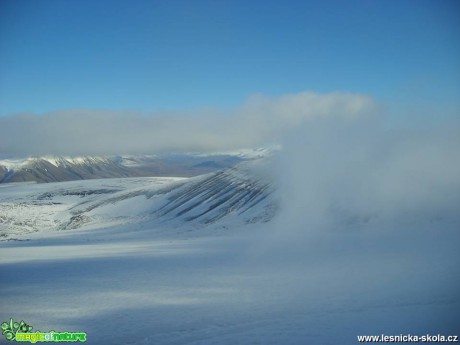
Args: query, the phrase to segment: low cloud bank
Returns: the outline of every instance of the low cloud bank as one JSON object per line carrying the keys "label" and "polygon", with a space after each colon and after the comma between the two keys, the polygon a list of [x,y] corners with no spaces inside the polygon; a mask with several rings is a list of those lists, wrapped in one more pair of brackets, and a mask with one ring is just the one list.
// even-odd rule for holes
{"label": "low cloud bank", "polygon": [[413,224],[431,224],[448,219],[460,219],[460,161],[457,156],[460,151],[460,128],[459,124],[414,130],[384,130],[373,121],[363,121],[347,122],[340,120],[321,119],[291,131],[289,136],[283,139],[283,150],[274,162],[280,186],[280,197],[284,208],[280,222],[292,224],[289,229],[302,228],[298,231],[306,232],[332,225],[335,229],[338,224],[355,230],[359,229],[374,228],[376,224],[386,223],[389,228],[392,221],[400,225],[399,220]]}
{"label": "low cloud bank", "polygon": [[401,129],[386,130],[374,120],[349,121],[342,119],[320,118],[289,131],[282,141],[282,149],[273,162],[273,170],[278,184],[279,212],[272,222],[259,226],[262,234],[244,248],[246,256],[242,261],[244,269],[251,270],[251,277],[263,273],[271,276],[260,283],[259,289],[276,301],[281,300],[285,315],[296,315],[296,319],[300,318],[305,329],[318,329],[318,322],[323,328],[314,335],[310,332],[304,336],[307,344],[318,334],[318,344],[352,343],[358,334],[455,334],[458,329],[458,317],[460,281],[458,244],[460,239],[460,128],[457,124],[415,130]]}
{"label": "low cloud bank", "polygon": [[209,110],[197,111],[145,113],[122,111],[83,110],[64,110],[41,115],[29,114],[19,114],[0,118],[0,153],[25,155],[61,154],[66,155],[92,155],[136,153],[141,154],[163,151],[211,151],[260,146],[278,141],[286,131],[312,119],[327,117],[351,119],[373,113],[376,108],[375,102],[366,95],[343,93],[319,94],[307,92],[272,98],[262,95],[251,96],[244,105],[234,111],[226,112]]}

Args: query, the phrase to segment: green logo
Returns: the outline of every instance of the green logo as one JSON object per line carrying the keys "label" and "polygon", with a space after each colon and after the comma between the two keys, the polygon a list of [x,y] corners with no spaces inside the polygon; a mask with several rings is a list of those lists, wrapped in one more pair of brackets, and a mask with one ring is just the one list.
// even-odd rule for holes
{"label": "green logo", "polygon": [[2,333],[8,341],[27,342],[33,343],[40,342],[86,342],[86,332],[54,332],[56,331],[42,332],[38,331],[32,332],[33,327],[27,324],[23,320],[19,323],[12,320],[14,319],[10,319],[9,323],[4,321],[1,325]]}

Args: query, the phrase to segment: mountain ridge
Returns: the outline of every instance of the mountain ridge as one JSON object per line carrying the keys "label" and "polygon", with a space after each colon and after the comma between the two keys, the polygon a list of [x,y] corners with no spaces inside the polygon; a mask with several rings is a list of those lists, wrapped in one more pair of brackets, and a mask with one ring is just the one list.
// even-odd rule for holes
{"label": "mountain ridge", "polygon": [[245,150],[226,153],[213,153],[209,154],[197,153],[174,153],[154,155],[129,155],[107,156],[82,156],[72,157],[47,155],[38,157],[0,159],[0,183],[25,182],[32,182],[43,183],[106,178],[167,176],[172,177],[191,177],[231,167],[242,161],[257,159],[266,156],[271,149],[255,149],[253,150]]}

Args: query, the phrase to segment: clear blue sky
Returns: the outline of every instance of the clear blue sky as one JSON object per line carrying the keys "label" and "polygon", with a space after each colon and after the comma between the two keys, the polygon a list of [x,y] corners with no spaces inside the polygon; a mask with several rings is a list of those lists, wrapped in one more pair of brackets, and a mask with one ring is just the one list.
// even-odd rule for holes
{"label": "clear blue sky", "polygon": [[2,0],[0,4],[0,115],[23,111],[39,113],[68,108],[134,109],[146,111],[208,107],[229,108],[241,105],[249,94],[260,93],[274,96],[308,90],[318,92],[344,91],[365,93],[382,102],[458,108],[460,95],[460,1],[375,1],[371,0],[353,1],[190,1]]}

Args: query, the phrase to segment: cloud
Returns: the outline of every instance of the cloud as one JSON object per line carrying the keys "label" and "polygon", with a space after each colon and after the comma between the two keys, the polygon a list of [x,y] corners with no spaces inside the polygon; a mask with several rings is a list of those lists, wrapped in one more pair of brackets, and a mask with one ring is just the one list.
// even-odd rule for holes
{"label": "cloud", "polygon": [[56,154],[73,155],[147,153],[162,151],[209,151],[257,146],[278,141],[284,132],[307,121],[317,118],[342,118],[349,119],[363,116],[375,112],[377,104],[368,96],[359,94],[341,93],[320,94],[309,92],[273,97],[261,95],[253,95],[239,108],[230,112],[215,110],[143,113],[139,112],[94,110],[88,109],[55,111],[41,115],[29,114],[17,114],[0,118],[0,153],[27,155]]}
{"label": "cloud", "polygon": [[[460,161],[457,156],[460,149],[460,125],[453,124],[413,129],[384,129],[378,121],[320,118],[291,129],[282,139],[282,149],[273,161],[273,170],[277,178],[279,211],[272,222],[261,225],[261,234],[247,248],[249,260],[242,260],[246,270],[254,262],[254,276],[272,269],[274,278],[269,282],[265,281],[259,292],[272,286],[280,286],[274,294],[278,298],[284,294],[290,297],[294,306],[304,300],[303,308],[307,309],[316,304],[318,310],[329,315],[337,315],[338,322],[331,320],[330,325],[341,337],[352,328],[350,339],[364,329],[370,334],[377,334],[376,323],[381,331],[403,328],[412,332],[430,325],[453,330],[457,306],[442,308],[442,301],[456,299],[460,285],[458,244],[460,239]],[[351,318],[351,326],[340,326],[344,311],[361,314],[361,320]],[[411,308],[417,309],[417,318],[401,316]],[[383,311],[392,308],[391,317]],[[419,309],[421,305],[427,306],[423,311]]]}
{"label": "cloud", "polygon": [[[410,236],[412,242],[416,243],[425,230],[432,233],[444,234],[456,227],[454,236],[458,238],[458,225],[460,221],[460,161],[457,156],[460,149],[460,127],[458,123],[450,123],[422,129],[385,129],[376,121],[352,121],[321,119],[295,128],[281,141],[283,149],[273,162],[273,169],[278,179],[277,183],[281,209],[275,225],[274,243],[288,242],[290,246],[303,246],[314,238],[330,235],[330,231],[349,235],[364,234],[365,239],[373,238],[383,242],[382,233],[386,237],[384,246],[389,246],[392,240],[405,242],[404,237]],[[424,248],[429,246],[429,242],[423,242]]]}

